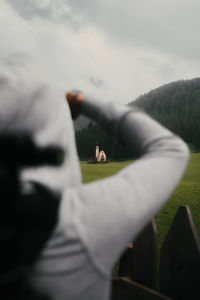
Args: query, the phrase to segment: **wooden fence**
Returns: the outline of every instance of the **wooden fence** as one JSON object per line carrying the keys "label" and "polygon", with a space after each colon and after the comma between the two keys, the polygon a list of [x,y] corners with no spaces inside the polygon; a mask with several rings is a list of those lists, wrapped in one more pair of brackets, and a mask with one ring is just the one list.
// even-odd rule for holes
{"label": "wooden fence", "polygon": [[[161,250],[158,257],[157,248],[157,230],[154,220],[144,229],[134,242],[134,244],[130,243],[128,248],[120,260],[118,277],[113,278],[112,300],[142,300],[181,299],[196,300],[200,299],[200,244],[195,229],[190,210],[188,206],[181,206],[177,212],[169,231],[162,245]],[[160,267],[158,272],[158,264]]]}

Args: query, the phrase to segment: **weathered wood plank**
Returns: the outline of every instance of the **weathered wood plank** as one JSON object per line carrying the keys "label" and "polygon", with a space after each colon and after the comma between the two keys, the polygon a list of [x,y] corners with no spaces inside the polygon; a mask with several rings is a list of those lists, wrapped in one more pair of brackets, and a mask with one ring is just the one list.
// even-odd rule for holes
{"label": "weathered wood plank", "polygon": [[126,276],[137,282],[149,287],[155,287],[156,258],[157,252],[157,232],[156,225],[153,219],[144,229],[139,235],[133,243],[133,248],[129,247],[120,260],[119,269],[119,276]]}
{"label": "weathered wood plank", "polygon": [[172,299],[157,292],[153,290],[135,282],[127,278],[123,277],[121,278],[114,278],[113,280],[112,295],[112,300],[168,300]]}
{"label": "weathered wood plank", "polygon": [[177,299],[200,299],[200,244],[195,229],[190,210],[188,206],[183,206],[179,208],[166,238],[161,249],[160,266],[160,288],[161,292]]}
{"label": "weathered wood plank", "polygon": [[129,244],[126,250],[121,257],[119,263],[119,267],[118,276],[123,277],[130,277],[132,272],[132,263],[133,243],[129,243]]}

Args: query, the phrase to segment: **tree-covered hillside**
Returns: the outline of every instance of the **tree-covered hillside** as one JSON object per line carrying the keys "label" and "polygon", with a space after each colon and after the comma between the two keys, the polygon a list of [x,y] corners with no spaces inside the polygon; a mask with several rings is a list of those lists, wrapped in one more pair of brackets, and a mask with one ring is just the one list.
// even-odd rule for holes
{"label": "tree-covered hillside", "polygon": [[[184,80],[170,83],[153,90],[146,94],[129,103],[130,107],[134,105],[141,108],[175,133],[181,136],[186,142],[191,144],[196,148],[200,149],[200,78],[189,80]],[[90,123],[87,128],[76,132],[76,138],[79,156],[84,157],[94,157],[96,142],[99,142],[100,148],[103,148],[107,155],[109,157],[113,159],[130,158],[132,156],[127,151],[112,138],[102,131],[99,126],[93,123]]]}
{"label": "tree-covered hillside", "polygon": [[160,87],[138,98],[134,101],[128,105],[135,105],[145,110],[145,111],[171,130],[182,137],[186,142],[194,145],[195,147],[200,148],[200,78],[189,80],[184,80],[171,83]]}

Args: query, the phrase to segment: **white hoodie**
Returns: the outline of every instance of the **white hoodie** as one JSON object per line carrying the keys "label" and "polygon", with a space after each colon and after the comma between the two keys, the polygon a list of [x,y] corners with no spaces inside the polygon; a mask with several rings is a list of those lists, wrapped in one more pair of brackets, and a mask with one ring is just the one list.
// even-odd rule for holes
{"label": "white hoodie", "polygon": [[73,125],[71,120],[69,108],[64,98],[64,91],[59,90],[55,85],[50,75],[41,68],[39,62],[32,57],[22,54],[18,54],[10,57],[1,62],[0,67],[0,130],[13,130],[26,131],[32,136],[37,144],[42,146],[49,145],[60,145],[63,149],[65,153],[65,160],[62,166],[58,168],[52,167],[44,167],[24,172],[23,177],[27,179],[32,179],[46,184],[56,189],[62,189],[80,184],[81,180],[81,175],[75,145]]}
{"label": "white hoodie", "polygon": [[183,141],[139,110],[102,104],[84,96],[83,113],[98,122],[108,131],[116,136],[130,151],[137,147],[141,154],[138,160],[124,169],[116,175],[103,180],[84,185],[80,184],[80,173],[76,151],[74,145],[74,137],[69,109],[64,101],[64,91],[58,91],[46,77],[44,73],[33,60],[27,57],[12,57],[1,65],[0,72],[0,86],[1,90],[0,99],[0,120],[2,129],[25,129],[32,134],[37,144],[42,145],[56,144],[62,146],[66,154],[65,163],[58,169],[50,167],[27,170],[23,175],[24,180],[29,179],[35,179],[63,192],[59,213],[58,223],[39,259],[30,277],[30,282],[35,288],[48,296],[53,300],[108,300],[110,295],[112,270],[116,261],[127,245],[150,220],[167,200],[179,182],[184,172],[188,159],[188,149]]}

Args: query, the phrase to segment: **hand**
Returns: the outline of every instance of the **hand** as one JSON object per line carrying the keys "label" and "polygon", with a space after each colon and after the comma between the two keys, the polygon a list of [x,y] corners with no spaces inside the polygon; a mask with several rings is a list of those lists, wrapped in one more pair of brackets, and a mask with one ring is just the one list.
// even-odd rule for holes
{"label": "hand", "polygon": [[66,95],[66,99],[69,105],[71,113],[73,119],[75,119],[79,116],[82,111],[83,94],[82,96],[82,94],[78,92],[78,93],[67,92]]}

